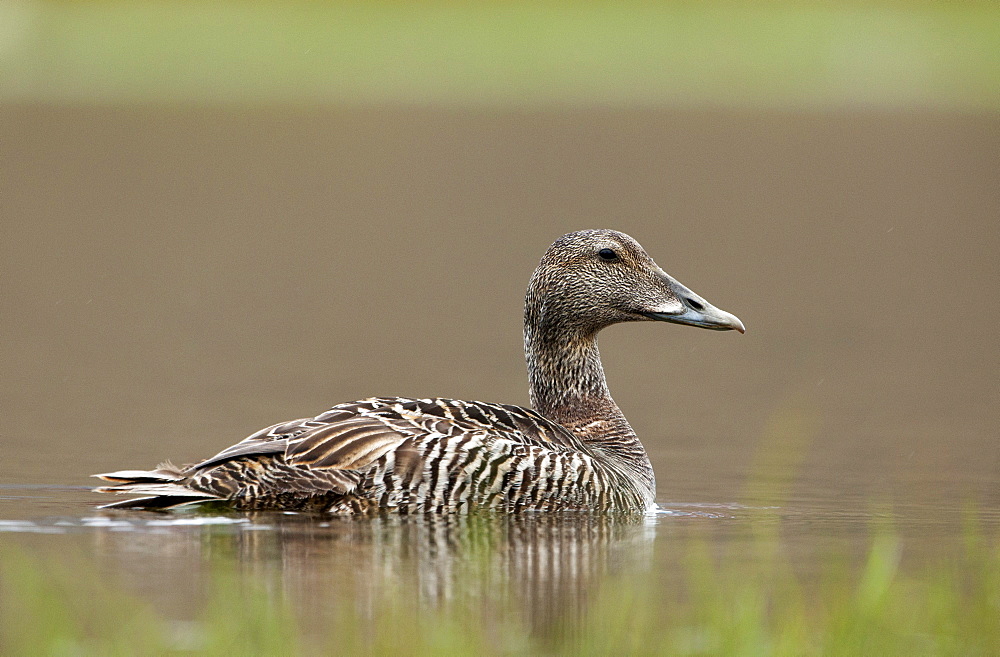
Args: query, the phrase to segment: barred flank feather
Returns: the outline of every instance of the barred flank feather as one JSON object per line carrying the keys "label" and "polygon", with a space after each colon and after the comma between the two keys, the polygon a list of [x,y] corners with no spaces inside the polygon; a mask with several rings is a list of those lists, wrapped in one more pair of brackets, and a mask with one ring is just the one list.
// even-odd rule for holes
{"label": "barred flank feather", "polygon": [[338,405],[315,417],[277,424],[260,431],[200,463],[181,469],[166,463],[151,471],[126,470],[97,476],[112,484],[97,491],[145,495],[107,506],[120,508],[165,508],[216,501],[241,509],[311,510],[344,515],[392,510],[400,513],[459,512],[485,508],[511,512],[530,510],[583,510],[643,512],[653,504],[655,487],[652,469],[644,449],[607,390],[596,342],[597,331],[615,322],[657,319],[712,328],[743,328],[734,317],[715,308],[663,273],[632,238],[612,231],[585,231],[564,236],[547,251],[529,285],[525,310],[525,346],[532,402],[537,410],[502,404],[444,399],[373,398]]}

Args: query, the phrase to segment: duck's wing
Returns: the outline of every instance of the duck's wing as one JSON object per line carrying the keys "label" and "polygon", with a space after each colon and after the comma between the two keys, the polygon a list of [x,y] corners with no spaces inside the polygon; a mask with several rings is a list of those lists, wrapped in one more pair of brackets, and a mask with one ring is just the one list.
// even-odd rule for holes
{"label": "duck's wing", "polygon": [[386,454],[430,435],[454,437],[485,434],[519,443],[543,446],[555,449],[579,449],[583,446],[572,433],[531,410],[517,406],[473,401],[442,399],[372,398],[338,405],[315,417],[277,424],[262,430],[206,460],[189,467],[188,472],[202,471],[237,458],[282,454],[288,465],[306,466],[310,469],[361,470]]}
{"label": "duck's wing", "polygon": [[581,449],[582,444],[574,434],[564,427],[545,418],[533,410],[513,405],[440,398],[420,399],[392,398],[372,398],[335,407],[326,413],[348,412],[369,417],[374,417],[398,430],[423,434],[432,432],[450,436],[464,434],[488,434],[520,443],[559,448]]}
{"label": "duck's wing", "polygon": [[119,507],[167,507],[240,497],[246,507],[262,501],[267,507],[275,494],[304,495],[332,492],[348,496],[366,483],[370,472],[389,461],[398,481],[410,485],[419,479],[431,454],[459,453],[466,449],[509,450],[501,445],[516,444],[515,452],[527,454],[529,447],[566,452],[587,451],[571,432],[528,409],[508,405],[445,399],[372,398],[338,405],[315,417],[296,420],[267,427],[210,458],[182,469],[166,465],[151,471],[123,471],[95,476],[113,484],[97,489],[102,492],[131,493],[152,496],[109,505]]}

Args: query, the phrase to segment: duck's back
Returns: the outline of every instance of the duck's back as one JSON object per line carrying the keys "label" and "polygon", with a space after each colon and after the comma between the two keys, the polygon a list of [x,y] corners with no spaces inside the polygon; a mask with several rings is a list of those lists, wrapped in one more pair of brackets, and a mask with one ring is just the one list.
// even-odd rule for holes
{"label": "duck's back", "polygon": [[641,502],[623,491],[617,474],[570,431],[529,409],[516,406],[445,399],[374,398],[339,405],[313,418],[291,421],[264,429],[207,460],[181,470],[165,465],[153,471],[128,471],[101,476],[114,484],[105,491],[147,494],[153,496],[116,505],[148,508],[217,500],[245,509],[317,510],[332,513],[354,513],[387,510],[406,512],[468,511],[481,508],[514,511],[531,509],[632,510]]}

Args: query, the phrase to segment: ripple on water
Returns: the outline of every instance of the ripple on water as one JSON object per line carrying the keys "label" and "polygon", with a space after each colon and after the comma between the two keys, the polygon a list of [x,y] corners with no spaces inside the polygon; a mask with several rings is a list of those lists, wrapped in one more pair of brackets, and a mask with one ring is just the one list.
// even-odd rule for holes
{"label": "ripple on water", "polygon": [[779,507],[751,506],[735,503],[714,503],[706,502],[696,503],[670,502],[656,507],[652,515],[659,517],[721,519],[735,519],[764,511],[772,511]]}
{"label": "ripple on water", "polygon": [[98,529],[106,531],[138,531],[153,530],[172,527],[192,527],[218,525],[238,526],[242,529],[251,530],[261,530],[272,529],[272,525],[262,524],[254,524],[247,518],[212,516],[142,519],[125,519],[107,516],[92,516],[77,518],[55,518],[32,520],[0,520],[0,533],[36,533],[57,534],[92,529]]}
{"label": "ripple on water", "polygon": [[4,532],[15,533],[46,533],[53,534],[64,533],[64,529],[58,526],[52,525],[44,525],[29,521],[15,520],[0,520],[0,533]]}

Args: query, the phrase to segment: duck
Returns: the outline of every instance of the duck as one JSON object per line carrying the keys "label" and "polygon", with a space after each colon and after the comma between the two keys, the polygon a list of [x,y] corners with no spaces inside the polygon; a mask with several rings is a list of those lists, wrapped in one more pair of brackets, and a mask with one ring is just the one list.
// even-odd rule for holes
{"label": "duck", "polygon": [[634,238],[616,230],[600,229],[573,232],[558,238],[545,252],[529,281],[524,304],[524,346],[531,408],[508,404],[436,398],[376,397],[339,404],[313,417],[279,423],[261,430],[201,462],[179,468],[166,461],[152,470],[129,470],[93,475],[108,483],[96,492],[142,495],[106,505],[102,508],[162,510],[213,504],[236,510],[275,510],[342,515],[494,512],[567,511],[642,514],[655,509],[656,484],[653,468],[644,447],[609,391],[598,348],[597,333],[610,325],[628,322],[657,321],[715,330],[746,332],[741,319],[716,307],[663,271]]}

